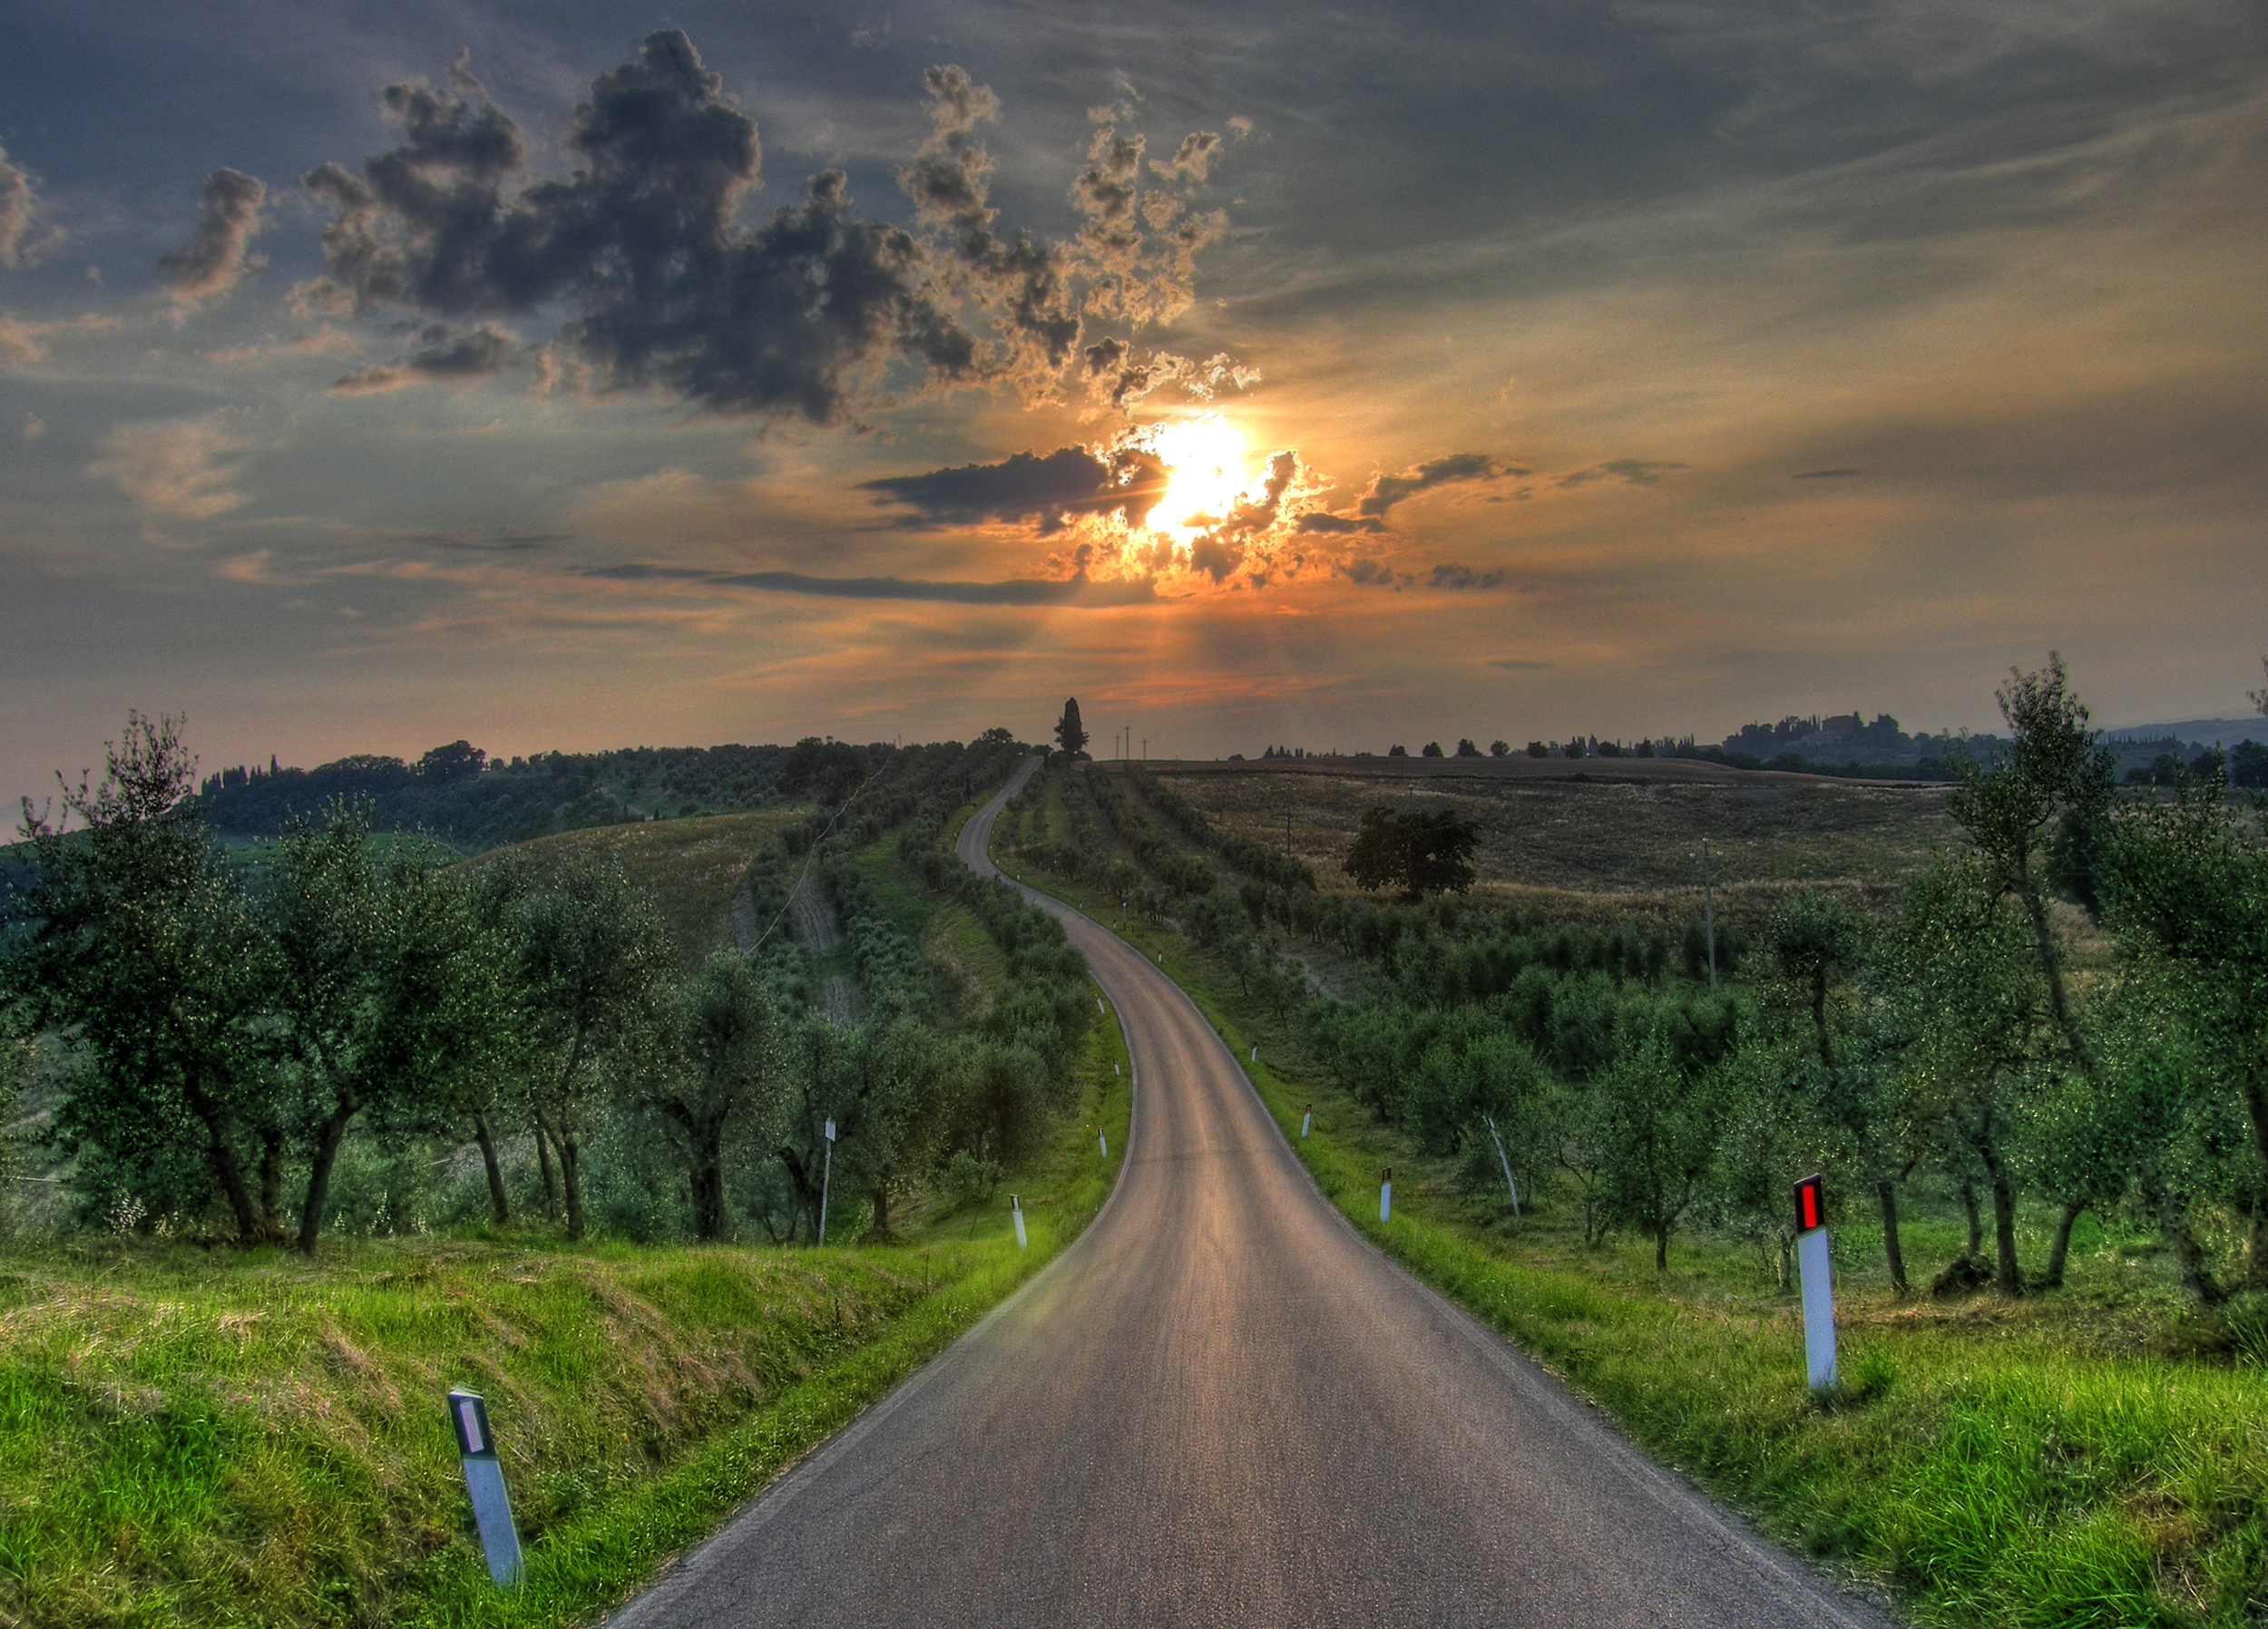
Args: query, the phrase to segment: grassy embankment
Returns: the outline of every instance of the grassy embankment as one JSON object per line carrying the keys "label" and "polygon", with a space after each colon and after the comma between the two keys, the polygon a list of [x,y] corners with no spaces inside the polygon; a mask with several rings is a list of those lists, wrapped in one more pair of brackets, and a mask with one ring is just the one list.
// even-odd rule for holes
{"label": "grassy embankment", "polygon": [[[907,1208],[900,1244],[805,1249],[565,1244],[543,1229],[415,1240],[328,1242],[312,1263],[279,1250],[237,1252],[112,1239],[0,1248],[0,1624],[550,1624],[591,1619],[982,1317],[1078,1235],[1113,1183],[1130,1107],[1116,1024],[1094,1032],[1081,1100],[1036,1170],[1019,1175],[1031,1245],[1014,1246],[1005,1199],[953,1212],[934,1198]],[[486,1580],[440,1398],[455,1383],[487,1396],[527,1550],[527,1582],[505,1594]],[[948,946],[966,928],[945,905],[924,931]],[[897,907],[918,916],[917,884],[896,873]],[[698,841],[687,824],[633,842]],[[961,971],[981,980],[985,964],[971,944]],[[1112,1159],[1098,1157],[1095,1124],[1111,1131]],[[860,862],[894,873],[881,844]]]}
{"label": "grassy embankment", "polygon": [[[1120,931],[1189,991],[1241,1061],[1258,1045],[1253,1084],[1321,1188],[1372,1241],[1607,1410],[1637,1441],[1785,1541],[1843,1570],[1889,1584],[1904,1609],[1926,1623],[1964,1625],[2246,1625],[2268,1620],[2268,1373],[2233,1362],[2178,1296],[2148,1236],[2083,1220],[2066,1290],[2027,1299],[1898,1300],[1889,1292],[1879,1229],[1857,1214],[1836,1223],[1843,1392],[1822,1400],[1804,1390],[1798,1309],[1755,1248],[1708,1236],[1680,1239],[1666,1276],[1654,1273],[1649,1244],[1585,1248],[1571,1203],[1548,1194],[1515,1221],[1501,1192],[1466,1193],[1452,1162],[1429,1161],[1342,1093],[1286,1026],[1237,989],[1217,961],[1178,937],[1130,918]],[[1903,1236],[1909,1263],[1924,1273],[1962,1247],[1951,1205],[1924,1198]],[[1084,887],[1023,866],[1025,877],[1116,927],[1119,912]],[[1377,1222],[1380,1166],[1396,1170],[1394,1219]],[[2028,1262],[2045,1255],[2045,1216],[2030,1215],[2021,1241]],[[1315,1132],[1299,1143],[1301,1113],[1314,1104]]]}

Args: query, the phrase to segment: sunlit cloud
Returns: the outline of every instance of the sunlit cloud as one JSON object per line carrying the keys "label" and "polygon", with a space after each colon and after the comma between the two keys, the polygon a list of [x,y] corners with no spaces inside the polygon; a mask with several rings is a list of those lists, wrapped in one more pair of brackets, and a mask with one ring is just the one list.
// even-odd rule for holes
{"label": "sunlit cloud", "polygon": [[87,465],[86,473],[111,481],[139,508],[154,514],[188,519],[209,519],[232,511],[247,502],[245,494],[235,487],[248,446],[213,417],[189,420],[137,422],[121,425],[103,438],[103,455]]}

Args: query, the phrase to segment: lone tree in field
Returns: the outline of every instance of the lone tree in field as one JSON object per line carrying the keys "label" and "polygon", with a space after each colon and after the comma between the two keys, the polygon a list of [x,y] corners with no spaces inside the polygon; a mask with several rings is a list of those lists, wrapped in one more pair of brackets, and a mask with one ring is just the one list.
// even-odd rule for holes
{"label": "lone tree in field", "polygon": [[1367,811],[1344,863],[1347,875],[1364,889],[1398,888],[1406,901],[1414,902],[1432,893],[1464,893],[1472,886],[1476,875],[1471,860],[1480,837],[1476,823],[1448,809],[1413,810],[1398,814],[1381,805]]}
{"label": "lone tree in field", "polygon": [[1074,760],[1085,752],[1089,737],[1082,722],[1076,697],[1067,699],[1061,717],[1054,729],[1055,737],[1067,759]]}

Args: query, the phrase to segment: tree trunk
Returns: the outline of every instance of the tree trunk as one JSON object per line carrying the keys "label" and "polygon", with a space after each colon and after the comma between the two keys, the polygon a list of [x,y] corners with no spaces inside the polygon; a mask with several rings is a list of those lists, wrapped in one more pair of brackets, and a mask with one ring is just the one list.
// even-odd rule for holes
{"label": "tree trunk", "polygon": [[186,1083],[187,1106],[206,1127],[210,1138],[209,1156],[237,1225],[240,1244],[249,1245],[260,1243],[268,1236],[256,1210],[240,1156],[229,1136],[228,1116],[194,1074]]}
{"label": "tree trunk", "polygon": [[[2238,1072],[2240,1086],[2246,1107],[2257,1160],[2268,1169],[2268,1082],[2256,1068],[2241,1068]],[[2268,1288],[2268,1205],[2254,1204],[2248,1233],[2246,1271],[2247,1282],[2255,1288]]]}
{"label": "tree trunk", "polygon": [[473,1117],[475,1139],[483,1157],[491,1201],[494,1223],[500,1227],[509,1222],[508,1200],[493,1137],[483,1112],[475,1110]]}
{"label": "tree trunk", "polygon": [[2047,901],[2029,886],[2016,890],[2028,915],[2034,933],[2037,953],[2048,988],[2051,1018],[2082,1074],[2093,1084],[2095,1077],[2094,1058],[2081,1036],[2068,1001],[2063,969]]}
{"label": "tree trunk", "polygon": [[1884,1231],[1886,1256],[1895,1292],[1901,1298],[1911,1292],[1903,1259],[1896,1197],[1895,1184],[1883,1178],[1877,1184],[1878,1198]]}
{"label": "tree trunk", "polygon": [[1667,1247],[1671,1232],[1667,1226],[1657,1231],[1655,1263],[1657,1273],[1666,1273]]}
{"label": "tree trunk", "polygon": [[264,1128],[261,1132],[262,1149],[259,1167],[261,1222],[263,1231],[268,1236],[280,1238],[286,1231],[281,1210],[281,1194],[287,1140],[282,1128]]}
{"label": "tree trunk", "polygon": [[1961,1186],[1960,1195],[1967,1218],[1967,1242],[1964,1253],[1971,1258],[1980,1255],[1982,1249],[1982,1228],[1978,1196],[1973,1184],[1964,1182]]}
{"label": "tree trunk", "polygon": [[580,1180],[579,1139],[563,1134],[560,1140],[561,1167],[566,1205],[568,1236],[571,1241],[580,1241],[584,1235],[584,1215]]}
{"label": "tree trunk", "polygon": [[321,1126],[313,1156],[297,1244],[301,1253],[311,1254],[318,1238],[327,1194],[327,1186],[337,1153],[349,1121],[361,1107],[358,1097],[342,1094]]}
{"label": "tree trunk", "polygon": [[[819,1210],[824,1185],[817,1158],[807,1160],[790,1146],[782,1145],[775,1153],[787,1173],[797,1199],[799,1219],[809,1222],[812,1238],[816,1239]],[[791,1224],[790,1238],[795,1235],[795,1227]]]}
{"label": "tree trunk", "polygon": [[[579,1175],[580,1141],[562,1133],[558,1136],[562,1181],[565,1195],[569,1239],[581,1240],[583,1233],[583,1219]],[[552,1100],[557,1105],[570,1105],[572,1100],[568,1094],[585,1045],[586,1030],[579,1025],[555,1087]],[[539,1133],[545,1128],[540,1110],[537,1116]]]}
{"label": "tree trunk", "polygon": [[555,1219],[558,1214],[558,1197],[546,1127],[540,1112],[533,1116],[534,1134],[543,1191],[543,1215],[547,1221]]}
{"label": "tree trunk", "polygon": [[2013,1298],[2023,1294],[2014,1233],[2016,1202],[2012,1184],[2004,1161],[1997,1151],[1979,1150],[1987,1166],[1992,1199],[1996,1254],[1996,1290]]}
{"label": "tree trunk", "polygon": [[2073,1200],[2064,1204],[2054,1235],[2043,1281],[2046,1287],[2060,1287],[2063,1282],[2070,1239],[2076,1221],[2087,1206],[2084,1201]]}
{"label": "tree trunk", "polygon": [[693,1127],[692,1196],[697,1238],[710,1242],[723,1237],[725,1232],[722,1161],[722,1124],[720,1117]]}
{"label": "tree trunk", "polygon": [[887,1240],[892,1236],[889,1217],[889,1200],[890,1176],[885,1173],[874,1185],[870,1191],[870,1196],[874,1208],[874,1219],[869,1236],[880,1240]]}
{"label": "tree trunk", "polygon": [[2215,1306],[2227,1298],[2227,1293],[2214,1282],[2206,1268],[2204,1252],[2188,1223],[2188,1195],[2170,1188],[2161,1193],[2158,1205],[2161,1234],[2175,1254],[2185,1288],[2202,1303]]}

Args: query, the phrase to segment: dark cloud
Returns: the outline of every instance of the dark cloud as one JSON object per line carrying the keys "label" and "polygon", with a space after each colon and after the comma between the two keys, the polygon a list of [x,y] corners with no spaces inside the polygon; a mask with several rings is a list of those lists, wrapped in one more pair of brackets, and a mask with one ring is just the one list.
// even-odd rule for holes
{"label": "dark cloud", "polygon": [[1484,454],[1468,453],[1452,454],[1424,462],[1397,475],[1377,474],[1357,502],[1355,514],[1358,519],[1382,521],[1395,505],[1422,492],[1447,485],[1480,483],[1530,473],[1521,466],[1501,463]]}
{"label": "dark cloud", "polygon": [[1795,480],[1822,480],[1854,477],[1865,473],[1862,470],[1856,468],[1829,468],[1797,473],[1790,478]]}
{"label": "dark cloud", "polygon": [[7,161],[5,149],[0,147],[0,268],[15,268],[20,264],[20,249],[30,224],[33,198],[30,181],[23,171]]}
{"label": "dark cloud", "polygon": [[424,331],[422,347],[396,364],[365,369],[335,381],[329,389],[342,394],[369,394],[393,390],[417,384],[470,385],[500,374],[517,342],[510,333],[488,324],[459,336],[436,324]]}
{"label": "dark cloud", "polygon": [[158,271],[177,304],[189,307],[235,287],[249,271],[263,263],[259,258],[247,256],[249,240],[261,229],[260,210],[268,191],[258,178],[224,167],[207,175],[200,196],[199,219],[183,248],[159,259]]}
{"label": "dark cloud", "polygon": [[1672,462],[1653,462],[1625,458],[1614,460],[1575,472],[1561,477],[1555,484],[1563,489],[1578,488],[1608,479],[1617,479],[1630,486],[1649,486],[1657,484],[1663,474],[1690,467],[1683,463]]}
{"label": "dark cloud", "polygon": [[1429,587],[1442,590],[1488,590],[1501,586],[1507,574],[1501,568],[1480,571],[1462,564],[1444,563],[1435,565],[1431,571]]}
{"label": "dark cloud", "polygon": [[988,151],[969,139],[974,125],[997,120],[1000,103],[990,88],[975,84],[964,69],[950,64],[930,68],[924,76],[930,95],[934,132],[899,177],[924,223],[969,232],[987,229],[997,215],[987,201],[992,165]]}
{"label": "dark cloud", "polygon": [[1354,561],[1340,568],[1340,573],[1356,585],[1392,588],[1407,586],[1411,579],[1405,575],[1399,576],[1392,568],[1378,561],[1364,559]]}
{"label": "dark cloud", "polygon": [[574,574],[580,576],[608,580],[631,581],[657,580],[716,580],[721,574],[708,570],[660,566],[640,561],[609,566],[588,568]]}
{"label": "dark cloud", "polygon": [[612,580],[687,580],[723,587],[832,598],[909,600],[971,605],[1110,607],[1153,603],[1158,597],[1148,580],[1093,582],[1080,575],[1067,580],[1011,580],[992,582],[909,580],[892,577],[865,578],[826,578],[785,571],[719,573],[637,564],[588,570],[580,575]]}
{"label": "dark cloud", "polygon": [[1043,532],[1057,529],[1064,516],[1122,511],[1129,525],[1140,525],[1164,490],[1167,478],[1155,457],[1137,448],[1125,449],[1103,458],[1074,445],[1043,455],[1022,452],[999,463],[966,465],[865,483],[860,487],[915,510],[924,523],[973,524],[983,522],[1040,521]]}
{"label": "dark cloud", "polygon": [[1360,520],[1317,510],[1301,516],[1297,523],[1297,530],[1304,532],[1334,535],[1380,532],[1383,530],[1383,522],[1375,521]]}
{"label": "dark cloud", "polygon": [[474,529],[452,532],[418,532],[401,534],[401,541],[455,551],[481,552],[522,552],[548,547],[572,541],[572,533],[543,532],[526,529]]}
{"label": "dark cloud", "polygon": [[[307,310],[404,310],[445,322],[563,311],[566,321],[543,356],[546,375],[575,370],[594,391],[654,385],[715,410],[836,422],[895,365],[933,384],[1007,383],[1031,399],[1053,399],[1078,362],[1089,319],[1164,322],[1192,303],[1195,254],[1226,229],[1225,217],[1188,208],[1221,143],[1198,132],[1142,186],[1143,137],[1101,131],[1073,189],[1084,225],[1067,243],[1001,229],[989,194],[993,161],[973,132],[1000,113],[999,98],[952,63],[926,71],[932,132],[898,178],[914,207],[915,232],[857,217],[840,171],[818,174],[802,200],[744,228],[736,212],[762,179],[759,134],[680,31],[648,34],[635,60],[599,75],[568,122],[566,180],[531,179],[525,137],[459,62],[445,85],[393,84],[381,100],[403,134],[399,145],[350,166],[327,162],[301,179],[336,213],[322,239],[327,276],[296,291]],[[1170,378],[1199,389],[1243,370],[1164,357],[1143,377],[1111,381],[1122,405]]]}
{"label": "dark cloud", "polygon": [[575,169],[567,180],[532,180],[509,192],[525,155],[520,130],[460,68],[451,88],[391,85],[383,101],[405,141],[352,170],[333,162],[308,173],[303,184],[338,212],[322,239],[327,282],[314,292],[362,311],[400,307],[445,319],[528,312],[555,301],[572,312],[557,343],[589,367],[597,388],[657,384],[719,411],[794,414],[821,424],[841,417],[854,371],[901,356],[947,378],[967,374],[973,359],[973,339],[925,291],[920,245],[904,230],[855,218],[840,172],[815,177],[804,200],[746,230],[733,221],[741,198],[760,178],[757,124],[723,98],[721,84],[680,31],[647,35],[635,60],[600,75],[572,117],[565,144]]}

